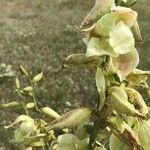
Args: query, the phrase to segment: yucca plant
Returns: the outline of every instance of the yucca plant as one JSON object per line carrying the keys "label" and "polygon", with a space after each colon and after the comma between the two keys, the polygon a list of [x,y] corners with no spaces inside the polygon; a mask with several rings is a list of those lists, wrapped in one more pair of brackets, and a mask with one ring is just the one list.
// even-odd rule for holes
{"label": "yucca plant", "polygon": [[[95,5],[83,21],[81,25],[81,31],[85,36],[83,40],[87,46],[86,54],[73,54],[64,59],[63,68],[71,69],[76,68],[83,68],[88,70],[95,75],[96,84],[99,95],[99,99],[97,102],[97,106],[93,108],[76,108],[61,116],[59,114],[49,107],[39,108],[35,95],[34,90],[38,81],[40,81],[42,77],[42,73],[34,77],[20,65],[20,70],[29,82],[29,86],[22,88],[20,86],[19,79],[16,77],[16,85],[18,93],[21,97],[28,95],[34,101],[27,104],[21,101],[21,107],[25,110],[26,115],[19,116],[13,124],[7,127],[7,128],[15,124],[19,125],[15,133],[15,142],[24,144],[28,150],[40,147],[47,150],[103,150],[107,149],[114,150],[150,150],[150,144],[149,140],[150,134],[150,126],[148,101],[144,100],[140,92],[141,90],[146,91],[149,97],[149,87],[147,81],[150,75],[150,71],[143,71],[136,68],[139,62],[139,55],[135,47],[135,41],[141,43],[143,42],[137,20],[137,12],[129,8],[136,3],[136,0],[96,0]],[[47,122],[37,117],[35,118],[29,114],[29,109],[35,108],[38,113],[43,113],[55,119],[50,122]],[[0,107],[11,107],[11,103]],[[14,102],[18,106],[20,103]]]}

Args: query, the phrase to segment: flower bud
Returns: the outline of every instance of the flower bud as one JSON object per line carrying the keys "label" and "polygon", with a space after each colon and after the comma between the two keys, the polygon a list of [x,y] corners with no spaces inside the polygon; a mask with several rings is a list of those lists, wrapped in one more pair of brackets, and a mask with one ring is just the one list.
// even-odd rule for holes
{"label": "flower bud", "polygon": [[21,104],[16,101],[12,101],[12,102],[0,105],[0,108],[11,108],[9,109],[14,108],[21,106],[19,105]]}
{"label": "flower bud", "polygon": [[64,59],[63,66],[65,68],[76,68],[87,67],[91,66],[95,64],[97,65],[100,61],[99,57],[86,57],[86,55],[84,54],[74,54],[70,55],[66,58]]}
{"label": "flower bud", "polygon": [[40,74],[36,75],[33,79],[34,82],[37,82],[41,80],[43,76],[43,75],[42,71]]}
{"label": "flower bud", "polygon": [[48,107],[44,107],[40,109],[43,113],[51,117],[55,118],[59,118],[61,116],[59,114],[52,109]]}
{"label": "flower bud", "polygon": [[23,91],[26,92],[32,92],[33,90],[34,89],[30,86],[28,86],[24,88]]}

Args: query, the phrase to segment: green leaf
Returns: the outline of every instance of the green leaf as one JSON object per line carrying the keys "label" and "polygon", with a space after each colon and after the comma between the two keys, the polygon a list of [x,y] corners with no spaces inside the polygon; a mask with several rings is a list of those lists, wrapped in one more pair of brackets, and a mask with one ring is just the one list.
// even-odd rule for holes
{"label": "green leaf", "polygon": [[150,120],[145,121],[145,120],[141,122],[138,134],[138,136],[142,145],[144,149],[145,150],[149,150],[150,148],[150,139],[149,141],[150,137]]}
{"label": "green leaf", "polygon": [[92,37],[89,42],[87,46],[86,56],[89,57],[94,56],[98,56],[109,55],[115,57],[119,56],[117,55],[119,54],[115,53],[112,47],[110,47],[109,43],[109,39],[107,38],[98,38]]}
{"label": "green leaf", "polygon": [[[129,144],[127,145],[131,147],[130,148],[138,149],[142,149],[142,147],[139,141],[138,137],[137,132],[136,132],[127,124],[123,121],[124,120],[122,116],[120,115],[117,116],[117,117],[113,117],[113,121],[111,116],[111,118],[109,118],[108,122],[111,129],[120,139],[122,139],[123,142]],[[122,123],[124,129],[123,132],[120,130],[120,124],[118,127],[118,116],[120,118],[119,121],[120,119],[119,123],[120,121],[119,125],[121,122],[122,119]],[[115,146],[112,140],[112,145],[113,147],[111,148],[115,148]]]}
{"label": "green leaf", "polygon": [[109,36],[110,31],[114,28],[117,21],[118,21],[119,15],[118,13],[109,13],[105,15],[100,19],[98,20],[95,26],[95,33],[103,36]]}
{"label": "green leaf", "polygon": [[94,36],[95,30],[95,25],[94,23],[91,27],[84,29],[81,30],[81,31],[85,36],[86,37],[89,39],[90,37]]}
{"label": "green leaf", "polygon": [[133,34],[135,39],[141,43],[143,43],[143,41],[140,30],[139,25],[137,21],[135,21],[135,22],[131,28],[131,30]]}
{"label": "green leaf", "polygon": [[75,109],[67,113],[56,119],[46,126],[46,130],[48,131],[54,129],[62,129],[75,127],[82,124],[90,119],[90,118],[92,114],[92,110],[89,108],[77,108],[79,109]]}
{"label": "green leaf", "polygon": [[112,30],[110,33],[110,36],[109,43],[113,48],[116,53],[121,54],[125,54],[131,51],[131,47],[134,47],[135,43],[133,35],[130,29],[125,25],[123,21],[120,21]]}
{"label": "green leaf", "polygon": [[26,104],[26,109],[31,109],[35,107],[35,104],[32,102]]}
{"label": "green leaf", "polygon": [[40,74],[36,75],[33,79],[34,82],[38,82],[42,79],[43,75],[42,71]]}
{"label": "green leaf", "polygon": [[33,122],[28,121],[26,122],[22,122],[18,129],[15,131],[15,137],[14,135],[15,142],[21,142],[26,138],[27,138],[32,134],[33,134],[36,129],[36,128]]}
{"label": "green leaf", "polygon": [[20,82],[18,77],[16,77],[15,80],[15,84],[17,89],[20,89]]}
{"label": "green leaf", "polygon": [[101,109],[104,105],[105,101],[105,90],[106,92],[105,78],[100,68],[97,68],[97,71],[95,76],[96,80],[96,85],[100,96],[99,109],[100,111]]}
{"label": "green leaf", "polygon": [[85,139],[87,138],[89,134],[88,133],[88,129],[83,125],[85,124],[78,126],[76,131],[75,134],[80,140]]}
{"label": "green leaf", "polygon": [[150,78],[150,71],[145,71],[138,69],[134,69],[126,78],[126,79],[130,84],[135,85],[140,85],[145,82],[148,78],[149,76]]}
{"label": "green leaf", "polygon": [[131,48],[131,51],[128,53],[123,55],[119,55],[119,57],[117,58],[113,58],[113,62],[114,66],[118,71],[118,76],[119,76],[121,81],[131,72],[136,68],[139,62],[139,55],[136,49],[135,48]]}
{"label": "green leaf", "polygon": [[121,116],[117,114],[116,117],[111,117],[107,120],[110,125],[110,127],[115,126],[113,127],[117,128],[117,131],[122,134],[124,133],[126,127],[126,123],[125,122],[122,118],[123,117],[119,117]]}
{"label": "green leaf", "polygon": [[98,57],[86,57],[86,55],[84,54],[80,54],[80,53],[78,54],[74,54],[70,55],[66,58],[64,59],[63,66],[65,68],[78,68],[87,67],[87,68],[93,65],[98,65],[100,63],[101,59]]}
{"label": "green leaf", "polygon": [[17,101],[13,101],[8,103],[2,104],[1,103],[0,108],[11,108],[9,109],[14,108],[15,108],[19,106],[20,106],[20,102],[19,104]]}
{"label": "green leaf", "polygon": [[79,140],[75,135],[71,134],[65,134],[58,137],[58,142],[62,144],[70,144],[79,142]]}
{"label": "green leaf", "polygon": [[138,107],[141,114],[146,115],[148,112],[148,108],[140,93],[134,89],[125,87],[126,88],[124,88],[128,96],[128,100],[137,107]]}
{"label": "green leaf", "polygon": [[111,134],[110,138],[109,139],[109,144],[110,150],[129,150],[128,146],[118,138],[115,134]]}
{"label": "green leaf", "polygon": [[24,88],[23,91],[26,92],[32,92],[33,90],[34,89],[30,86],[28,86]]}
{"label": "green leaf", "polygon": [[19,68],[20,72],[24,75],[29,76],[29,75],[26,69],[20,64],[19,63]]}

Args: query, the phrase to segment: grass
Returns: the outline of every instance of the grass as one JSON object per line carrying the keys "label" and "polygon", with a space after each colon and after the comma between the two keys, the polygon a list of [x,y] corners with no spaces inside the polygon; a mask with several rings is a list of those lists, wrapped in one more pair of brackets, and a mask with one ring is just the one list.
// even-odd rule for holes
{"label": "grass", "polygon": [[[44,73],[44,78],[40,84],[40,87],[37,91],[37,97],[41,106],[47,105],[54,108],[59,112],[63,110],[66,111],[70,107],[75,107],[78,105],[91,105],[99,98],[95,87],[94,76],[92,76],[87,72],[83,70],[78,70],[72,71],[64,70],[60,72],[56,72],[61,68],[62,60],[68,55],[73,53],[84,52],[86,48],[82,40],[82,35],[79,30],[79,25],[84,17],[93,5],[93,0],[44,0],[37,0],[33,1],[27,0],[12,0],[14,1],[6,0],[0,0],[0,7],[1,5],[0,14],[0,63],[11,64],[16,72],[18,71],[18,62],[25,66],[29,70],[31,70],[36,73],[43,71]],[[142,68],[149,69],[150,59],[149,47],[150,39],[150,30],[149,26],[150,20],[150,8],[149,10],[150,0],[140,0],[138,4],[134,8],[139,12],[139,20],[142,33],[144,40],[144,45],[137,45],[141,60],[139,67]],[[14,91],[14,78],[13,78],[0,85],[0,97],[1,103],[7,102],[16,99],[16,95]],[[19,112],[0,112],[1,130],[3,125],[14,120],[15,116]],[[9,145],[3,137],[3,133],[0,132],[0,139],[3,139],[2,145]],[[69,101],[72,106],[67,106]],[[3,149],[9,149],[9,147]]]}

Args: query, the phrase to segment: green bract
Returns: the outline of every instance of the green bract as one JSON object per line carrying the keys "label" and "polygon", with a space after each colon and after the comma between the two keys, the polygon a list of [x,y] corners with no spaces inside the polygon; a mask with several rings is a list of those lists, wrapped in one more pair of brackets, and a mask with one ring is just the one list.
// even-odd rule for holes
{"label": "green bract", "polygon": [[109,42],[110,46],[112,46],[115,52],[119,54],[125,54],[131,51],[132,47],[134,47],[134,38],[132,33],[129,28],[125,25],[123,21],[120,21],[110,32],[110,37]]}
{"label": "green bract", "polygon": [[138,135],[141,143],[144,149],[145,150],[149,150],[150,148],[150,139],[149,141],[150,137],[150,120],[146,120],[148,121],[142,121],[139,129]]}
{"label": "green bract", "polygon": [[26,138],[30,138],[28,137],[30,136],[35,132],[36,128],[33,122],[23,122],[15,132],[15,137],[14,138],[15,142],[21,142],[25,140]]}
{"label": "green bract", "polygon": [[131,48],[131,51],[130,52],[123,55],[118,55],[120,56],[116,58],[112,58],[114,67],[117,69],[118,75],[120,77],[121,81],[131,72],[136,68],[139,62],[139,56],[137,50],[135,48]]}
{"label": "green bract", "polygon": [[95,33],[96,33],[103,36],[109,36],[109,34],[114,26],[119,22],[122,21],[124,22],[126,26],[131,27],[135,24],[137,17],[137,13],[131,9],[130,8],[120,7],[117,6],[112,8],[112,12],[105,15],[100,19],[97,22],[95,26]]}
{"label": "green bract", "polygon": [[111,31],[114,26],[115,28],[115,25],[118,20],[118,13],[110,13],[108,14],[107,14],[104,16],[99,20],[97,22],[95,26],[95,32],[100,35],[105,36],[109,36],[109,32]]}
{"label": "green bract", "polygon": [[100,109],[104,106],[105,101],[105,97],[106,85],[104,76],[100,68],[97,68],[97,71],[95,76],[96,80],[96,84],[98,91],[100,95],[100,99],[99,106],[100,104],[99,108],[100,106],[99,110]]}
{"label": "green bract", "polygon": [[134,105],[130,102],[129,101],[128,95],[124,89],[120,87],[112,87],[111,89],[110,87],[109,94],[110,100],[110,104],[118,113],[122,113],[127,115],[130,116],[136,117],[143,118],[145,114],[140,113],[139,111],[135,109]]}
{"label": "green bract", "polygon": [[129,150],[128,146],[124,143],[114,134],[113,134],[110,136],[109,143],[110,150]]}
{"label": "green bract", "polygon": [[88,57],[93,56],[98,56],[109,55],[115,57],[119,56],[118,55],[109,44],[109,38],[104,38],[106,37],[102,38],[98,38],[92,37],[89,42],[87,46],[86,56]]}
{"label": "green bract", "polygon": [[79,140],[75,135],[71,134],[65,134],[58,137],[58,146],[57,144],[55,150],[87,150],[88,148],[88,141],[86,140]]}
{"label": "green bract", "polygon": [[150,75],[150,71],[145,71],[137,69],[134,69],[126,78],[126,79],[131,85],[135,85],[138,86],[142,84],[147,80]]}

